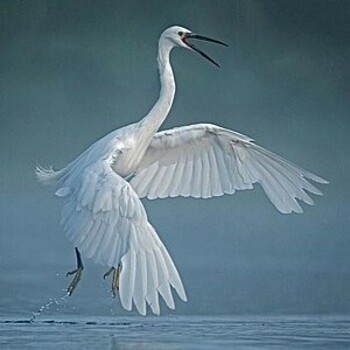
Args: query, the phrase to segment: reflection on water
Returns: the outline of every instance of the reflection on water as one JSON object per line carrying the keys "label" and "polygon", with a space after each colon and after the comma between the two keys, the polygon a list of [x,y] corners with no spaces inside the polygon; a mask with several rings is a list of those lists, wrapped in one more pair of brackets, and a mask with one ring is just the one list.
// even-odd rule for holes
{"label": "reflection on water", "polygon": [[60,348],[71,349],[134,349],[240,349],[346,349],[350,348],[350,317],[203,317],[193,317],[189,316],[175,317],[124,317],[120,318],[112,317],[91,317],[73,318],[69,316],[49,319],[38,316],[34,322],[29,318],[0,318],[0,348],[15,349],[32,347],[36,349]]}

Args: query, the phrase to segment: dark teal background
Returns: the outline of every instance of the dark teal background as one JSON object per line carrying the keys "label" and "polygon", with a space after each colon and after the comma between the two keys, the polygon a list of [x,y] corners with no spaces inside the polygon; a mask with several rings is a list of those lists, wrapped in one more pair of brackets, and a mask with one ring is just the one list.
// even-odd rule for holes
{"label": "dark teal background", "polygon": [[[221,70],[209,64],[196,54],[180,49],[173,52],[172,58],[177,84],[177,94],[173,108],[163,128],[202,122],[211,122],[249,135],[258,143],[330,181],[329,186],[319,186],[326,195],[314,198],[317,205],[305,208],[303,215],[282,215],[273,208],[260,188],[210,200],[176,199],[144,201],[150,220],[169,249],[182,275],[189,297],[187,305],[177,300],[177,313],[196,314],[265,314],[350,313],[349,144],[350,2],[345,0],[243,1],[33,1],[2,0],[0,7],[0,314],[29,313],[56,295],[68,284],[63,274],[75,265],[73,247],[64,238],[59,225],[60,201],[35,181],[34,168],[36,164],[63,167],[94,141],[115,128],[137,121],[146,114],[157,98],[159,86],[156,63],[157,41],[162,30],[173,24],[185,26],[197,33],[228,42],[228,49],[204,42],[197,44],[221,64]],[[97,314],[122,313],[118,302],[109,300],[109,283],[101,281],[104,269],[87,262],[85,278],[74,296],[56,312]]]}

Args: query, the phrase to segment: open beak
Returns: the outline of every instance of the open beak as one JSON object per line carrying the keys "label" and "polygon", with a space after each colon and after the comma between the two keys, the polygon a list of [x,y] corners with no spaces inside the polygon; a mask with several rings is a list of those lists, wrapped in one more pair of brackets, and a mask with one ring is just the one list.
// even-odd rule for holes
{"label": "open beak", "polygon": [[197,52],[202,56],[218,67],[220,67],[218,63],[214,61],[214,60],[201,50],[199,49],[195,46],[188,40],[193,39],[194,39],[206,41],[216,43],[227,47],[228,46],[226,43],[207,37],[204,36],[191,33],[187,33],[183,36],[182,40],[186,45],[192,49]]}

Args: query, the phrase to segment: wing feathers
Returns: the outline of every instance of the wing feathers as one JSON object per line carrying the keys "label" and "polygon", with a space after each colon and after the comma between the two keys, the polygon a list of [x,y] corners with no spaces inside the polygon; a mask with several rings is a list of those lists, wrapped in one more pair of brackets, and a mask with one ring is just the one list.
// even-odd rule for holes
{"label": "wing feathers", "polygon": [[170,288],[169,281],[169,277],[168,270],[163,257],[159,249],[159,247],[158,246],[155,250],[155,257],[158,275],[159,281],[158,291],[163,298],[167,305],[170,309],[174,309],[175,305]]}
{"label": "wing feathers", "polygon": [[222,187],[224,184],[220,171],[220,167],[218,163],[216,151],[215,153],[215,143],[214,146],[208,149],[210,162],[211,171],[212,177],[211,175],[212,183],[212,190],[213,196],[220,196],[224,194],[223,188]]}
{"label": "wing feathers", "polygon": [[234,190],[231,183],[229,175],[230,175],[228,168],[228,166],[225,161],[224,157],[225,155],[220,146],[216,144],[215,144],[213,148],[214,148],[216,159],[218,172],[219,174],[220,180],[219,180],[222,187],[222,192],[228,194],[233,194]]}
{"label": "wing feathers", "polygon": [[167,251],[164,245],[160,245],[160,251],[168,269],[169,279],[170,284],[174,287],[180,297],[183,301],[187,301],[187,297],[181,281],[181,279],[178,272]]}
{"label": "wing feathers", "polygon": [[200,155],[196,152],[194,160],[193,178],[192,185],[192,196],[196,198],[198,198],[202,196],[201,186],[202,180],[202,161]]}
{"label": "wing feathers", "polygon": [[[145,210],[137,195],[128,183],[112,171],[107,161],[102,161],[89,166],[84,170],[70,168],[70,176],[66,176],[57,189],[57,195],[65,198],[66,202],[63,207],[61,223],[66,234],[83,255],[90,258],[99,263],[117,268],[121,263],[121,271],[119,285],[119,293],[122,306],[131,311],[133,303],[140,315],[145,315],[147,310],[146,303],[150,306],[153,313],[159,314],[160,310],[158,293],[162,296],[168,306],[173,309],[175,305],[170,286],[173,286],[183,300],[186,300],[186,295],[179,275],[166,249],[157,235],[154,229],[148,222]],[[157,178],[161,183],[165,192],[171,181],[166,178],[169,169],[165,167],[158,173],[156,164],[152,173],[157,174]],[[146,182],[152,187],[155,179],[150,175]],[[147,193],[151,194],[155,189],[144,187]]]}
{"label": "wing feathers", "polygon": [[233,194],[236,190],[251,189],[256,181],[262,186],[268,197],[278,210],[284,213],[303,212],[298,200],[312,205],[313,201],[305,191],[318,195],[322,194],[308,179],[321,183],[328,183],[325,180],[298,167],[277,155],[261,147],[254,144],[250,138],[230,130],[209,124],[200,124],[182,127],[157,133],[151,143],[132,180],[131,184],[140,197],[147,196],[149,199],[180,196],[189,196],[206,198],[223,195],[224,193]]}
{"label": "wing feathers", "polygon": [[[183,161],[178,163],[177,162],[172,179],[171,185],[170,187],[169,196],[172,197],[178,196],[179,191],[180,193],[181,186],[180,188],[183,173],[184,165],[185,164]],[[147,197],[151,199],[153,198]]]}
{"label": "wing feathers", "polygon": [[151,309],[154,314],[159,315],[160,311],[159,304],[158,290],[152,287],[154,286],[158,286],[159,284],[158,274],[157,270],[156,263],[153,251],[146,251],[147,269],[147,293],[145,298]]}
{"label": "wing feathers", "polygon": [[172,179],[172,175],[175,169],[176,165],[177,164],[172,164],[167,167],[165,167],[165,171],[163,179],[163,183],[161,185],[159,189],[159,196],[160,198],[164,198],[168,196],[169,191],[171,184]]}
{"label": "wing feathers", "polygon": [[202,160],[202,196],[203,198],[207,198],[211,197],[210,180],[210,167],[208,155],[207,153],[204,153],[201,158]]}
{"label": "wing feathers", "polygon": [[119,292],[121,304],[126,310],[131,311],[132,307],[132,300],[134,288],[135,277],[136,261],[135,252],[131,250],[123,256],[122,260],[122,269],[120,277],[120,288]]}
{"label": "wing feathers", "polygon": [[134,284],[133,291],[134,289],[133,297],[133,301],[138,311],[142,316],[146,315],[146,302],[145,298],[147,291],[146,269],[145,262],[143,258],[144,251],[138,251],[135,256],[135,275]]}
{"label": "wing feathers", "polygon": [[181,184],[181,188],[180,195],[187,197],[190,195],[191,190],[190,185],[192,178],[193,163],[193,159],[188,158],[186,162],[184,164],[183,176],[182,177],[183,181]]}

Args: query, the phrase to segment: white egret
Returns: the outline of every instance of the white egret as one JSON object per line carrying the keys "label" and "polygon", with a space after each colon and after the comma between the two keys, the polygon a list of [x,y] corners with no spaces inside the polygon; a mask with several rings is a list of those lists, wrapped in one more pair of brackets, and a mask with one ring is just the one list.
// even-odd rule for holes
{"label": "white egret", "polygon": [[171,286],[175,289],[182,301],[188,300],[179,274],[169,254],[148,219],[140,198],[145,197],[150,199],[179,196],[201,198],[232,194],[237,190],[250,189],[254,183],[259,183],[275,207],[282,213],[303,212],[298,200],[311,205],[313,201],[305,191],[320,195],[320,191],[306,179],[321,183],[327,183],[323,179],[294,165],[273,153],[255,144],[251,138],[231,130],[210,124],[198,124],[157,132],[168,114],[173,103],[175,92],[175,80],[169,58],[172,48],[180,47],[195,51],[217,66],[217,63],[192,43],[193,39],[208,41],[227,46],[220,41],[198,35],[183,27],[174,26],[165,30],[159,38],[158,61],[161,88],[159,98],[147,115],[137,123],[115,130],[93,144],[66,167],[57,171],[37,167],[36,173],[41,182],[55,185],[55,195],[65,198],[61,222],[66,235],[73,243],[76,250],[78,268],[70,273],[75,275],[67,291],[72,293],[81,277],[83,266],[80,254],[108,267],[105,277],[113,272],[112,290],[114,295],[119,294],[121,305],[127,310],[131,310],[133,303],[140,314],[146,315],[147,303],[155,315],[160,313],[159,294],[171,310],[175,308]]}

